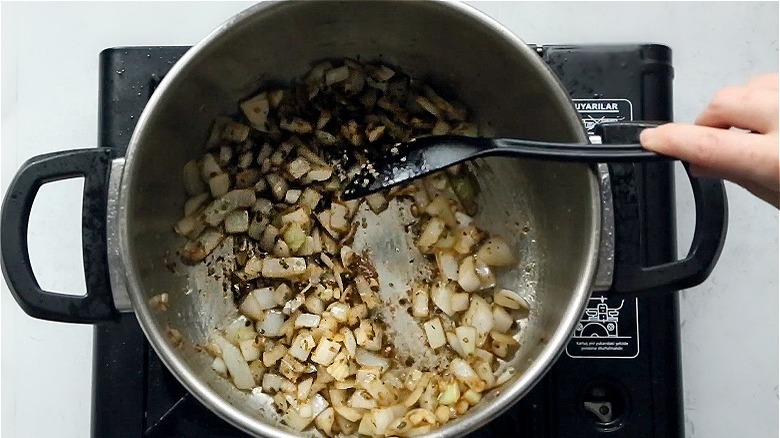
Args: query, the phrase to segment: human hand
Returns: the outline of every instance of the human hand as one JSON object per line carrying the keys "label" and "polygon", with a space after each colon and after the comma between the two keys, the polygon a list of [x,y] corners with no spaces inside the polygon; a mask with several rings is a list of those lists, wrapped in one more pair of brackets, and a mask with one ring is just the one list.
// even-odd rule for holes
{"label": "human hand", "polygon": [[644,148],[691,163],[691,172],[698,176],[708,176],[726,179],[742,186],[755,195],[778,208],[780,204],[780,152],[778,148],[778,73],[752,78],[746,85],[728,87],[720,90],[693,124],[671,123],[642,131],[640,135],[640,141]]}

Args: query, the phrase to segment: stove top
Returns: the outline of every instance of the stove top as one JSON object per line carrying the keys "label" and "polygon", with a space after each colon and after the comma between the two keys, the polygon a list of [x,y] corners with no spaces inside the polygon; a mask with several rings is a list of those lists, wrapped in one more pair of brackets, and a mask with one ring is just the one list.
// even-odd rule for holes
{"label": "stove top", "polygon": [[[501,436],[609,438],[680,437],[684,435],[678,308],[677,294],[623,299],[596,292],[563,355],[542,381],[524,398],[502,416],[471,435],[484,438]],[[92,421],[92,437],[246,437],[203,406],[177,382],[146,341],[134,314],[124,314],[118,322],[102,323],[95,327]],[[537,51],[567,87],[589,131],[603,122],[626,120],[672,120],[672,77],[671,52],[667,47],[656,45],[565,46],[536,46]],[[117,155],[123,155],[141,112],[158,83],[189,47],[129,47],[107,49],[101,53],[99,146],[115,148]],[[614,201],[623,216],[615,219],[623,227],[638,227],[640,260],[651,265],[671,261],[676,254],[673,169],[670,163],[610,165]]]}

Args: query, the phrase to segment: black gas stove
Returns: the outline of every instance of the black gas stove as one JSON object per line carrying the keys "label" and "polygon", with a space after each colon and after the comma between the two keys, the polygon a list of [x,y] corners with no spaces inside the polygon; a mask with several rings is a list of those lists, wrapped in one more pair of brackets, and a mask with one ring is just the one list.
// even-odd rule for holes
{"label": "black gas stove", "polygon": [[[503,415],[472,435],[479,437],[602,437],[607,438],[676,437],[684,435],[678,308],[677,294],[623,299],[595,292],[562,357],[533,391]],[[213,414],[184,389],[162,363],[145,338],[134,315],[125,313],[118,322],[102,323],[95,327],[92,427],[92,437],[243,437],[247,436]],[[633,120],[672,120],[672,79],[671,50],[657,45],[627,45],[623,46],[539,46],[535,48],[569,90],[589,132],[603,122]],[[124,154],[136,122],[157,84],[188,47],[134,47],[106,49],[100,56],[100,107],[99,146],[115,148],[119,156]],[[648,265],[671,261],[676,254],[673,168],[669,163],[637,165],[628,164],[610,165],[615,204],[630,207],[615,210],[632,212],[630,218],[618,218],[624,226],[640,227],[639,258]]]}

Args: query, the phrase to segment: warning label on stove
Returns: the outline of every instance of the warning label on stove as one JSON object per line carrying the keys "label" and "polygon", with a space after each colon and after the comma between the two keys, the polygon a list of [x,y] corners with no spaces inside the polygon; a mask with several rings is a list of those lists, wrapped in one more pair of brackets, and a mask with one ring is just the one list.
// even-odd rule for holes
{"label": "warning label on stove", "polygon": [[638,310],[638,299],[613,299],[597,293],[590,298],[587,308],[577,325],[573,336],[566,348],[566,354],[573,358],[623,358],[628,359],[637,357],[639,353]]}
{"label": "warning label on stove", "polygon": [[633,120],[633,106],[630,100],[624,99],[573,99],[574,104],[582,119],[592,143],[601,144],[601,138],[593,133],[594,128],[601,124],[613,122],[629,121]]}

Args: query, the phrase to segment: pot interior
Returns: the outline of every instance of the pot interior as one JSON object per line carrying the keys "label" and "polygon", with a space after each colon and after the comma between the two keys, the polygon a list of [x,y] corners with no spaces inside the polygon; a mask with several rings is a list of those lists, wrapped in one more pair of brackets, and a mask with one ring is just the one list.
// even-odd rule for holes
{"label": "pot interior", "polygon": [[[196,288],[182,270],[172,273],[165,267],[165,260],[174,256],[184,241],[172,231],[186,200],[181,177],[183,164],[200,155],[215,116],[238,111],[238,101],[267,84],[284,84],[306,72],[318,59],[350,57],[392,64],[466,104],[484,135],[516,136],[536,140],[585,141],[585,134],[564,92],[535,53],[505,31],[465,7],[436,2],[371,2],[291,2],[256,5],[227,23],[189,53],[165,80],[145,111],[131,141],[120,199],[123,251],[130,294],[140,321],[156,350],[187,388],[217,413],[248,432],[267,435],[291,433],[279,424],[267,396],[243,393],[212,371],[208,354],[195,352],[193,343],[203,343],[215,327],[236,313],[231,298],[213,278]],[[499,284],[527,296],[534,306],[521,336],[522,346],[512,363],[518,373],[497,396],[494,391],[466,415],[447,424],[440,432],[463,433],[476,427],[508,406],[508,402],[525,393],[556,358],[585,305],[595,267],[599,225],[599,197],[595,175],[590,166],[492,158],[472,163],[481,187],[479,223],[492,233],[505,237],[520,256],[516,265],[499,276]],[[162,313],[152,311],[146,303],[153,295],[169,292],[172,307]],[[174,349],[163,332],[172,327],[184,334],[185,343]],[[398,235],[372,227],[367,230],[389,242]]]}

